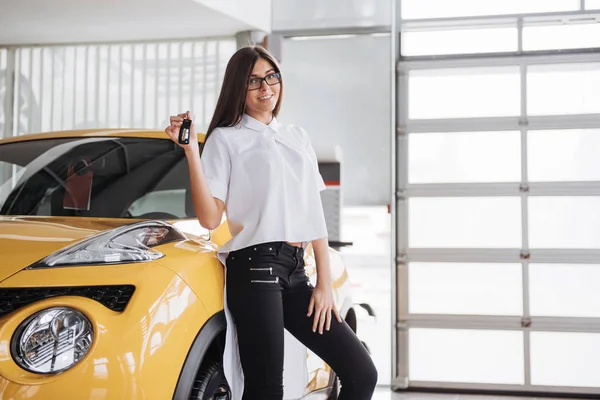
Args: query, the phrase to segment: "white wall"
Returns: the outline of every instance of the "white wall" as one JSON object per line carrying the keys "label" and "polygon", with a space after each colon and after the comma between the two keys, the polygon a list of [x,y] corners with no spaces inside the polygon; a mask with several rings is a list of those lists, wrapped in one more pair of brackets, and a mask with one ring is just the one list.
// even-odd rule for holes
{"label": "white wall", "polygon": [[271,30],[272,0],[193,0],[222,13],[237,19],[243,21],[259,30],[269,33]]}
{"label": "white wall", "polygon": [[337,39],[332,38],[305,40],[284,39],[282,45],[282,68],[284,83],[284,99],[280,119],[284,122],[299,124],[307,130],[316,150],[340,145],[343,152],[342,179],[344,206],[363,205],[384,205],[389,204],[391,159],[390,152],[390,93],[391,89],[390,68],[390,36],[358,35],[349,38]]}
{"label": "white wall", "polygon": [[273,30],[278,31],[323,28],[358,27],[385,26],[391,25],[390,12],[391,5],[390,0],[273,0]]}

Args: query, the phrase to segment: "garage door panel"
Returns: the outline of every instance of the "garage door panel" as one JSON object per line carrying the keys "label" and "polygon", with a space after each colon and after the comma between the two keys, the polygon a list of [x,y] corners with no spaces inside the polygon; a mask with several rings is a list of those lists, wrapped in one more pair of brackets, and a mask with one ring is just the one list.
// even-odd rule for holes
{"label": "garage door panel", "polygon": [[528,177],[530,182],[559,182],[596,181],[600,180],[600,138],[600,129],[566,129],[564,130],[530,130],[527,135],[528,145]]}
{"label": "garage door panel", "polygon": [[531,379],[533,385],[561,386],[592,387],[600,387],[600,337],[600,333],[562,332],[531,332]]}
{"label": "garage door panel", "polygon": [[521,248],[521,202],[519,197],[423,197],[423,198],[409,198],[409,247],[442,248]]}
{"label": "garage door panel", "polygon": [[529,115],[570,115],[600,113],[600,63],[567,63],[565,64],[552,64],[529,66],[527,76],[527,106]]}
{"label": "garage door panel", "polygon": [[495,182],[517,182],[521,180],[521,140],[519,131],[501,131],[497,132],[444,132],[409,134],[409,183],[413,184],[430,183],[472,183]]}
{"label": "garage door panel", "polygon": [[519,68],[515,66],[508,67],[462,68],[423,70],[409,71],[408,90],[408,110],[410,119],[468,118],[473,117],[494,117],[517,116],[520,112],[520,85]]}
{"label": "garage door panel", "polygon": [[523,349],[523,333],[516,331],[495,331],[479,330],[411,328],[409,332],[409,374],[411,380],[420,381],[455,382],[510,384],[524,384]]}
{"label": "garage door panel", "polygon": [[409,312],[413,314],[496,315],[510,315],[517,316],[522,315],[523,310],[521,298],[522,290],[522,264],[494,263],[442,263],[410,262],[409,267]]}
{"label": "garage door panel", "polygon": [[[570,11],[579,9],[579,0],[530,0],[526,1],[520,0],[489,1],[483,2],[479,0],[402,0],[402,17],[406,19],[421,18],[467,17],[467,16],[512,14],[542,12]],[[587,0],[590,1],[599,1],[597,0]]]}
{"label": "garage door panel", "polygon": [[600,249],[600,196],[558,196],[554,197],[540,196],[528,198],[529,214],[529,239],[530,247],[544,249],[552,248],[567,249]]}
{"label": "garage door panel", "polygon": [[586,9],[600,9],[600,0],[585,0],[585,5]]}
{"label": "garage door panel", "polygon": [[600,47],[600,25],[596,24],[563,25],[557,24],[556,25],[524,27],[523,32],[523,49],[527,51],[532,50],[571,49],[591,48]]}
{"label": "garage door panel", "polygon": [[557,317],[581,317],[600,318],[600,264],[589,265],[579,264],[536,264],[529,265],[530,299],[530,312],[532,316]]}
{"label": "garage door panel", "polygon": [[[517,50],[517,40],[518,30],[514,27],[502,28],[458,29],[431,31],[421,31],[405,32],[402,38],[402,54],[408,56],[431,55],[454,54],[466,54],[492,52],[505,52]],[[476,41],[469,40],[475,35],[480,39]]]}

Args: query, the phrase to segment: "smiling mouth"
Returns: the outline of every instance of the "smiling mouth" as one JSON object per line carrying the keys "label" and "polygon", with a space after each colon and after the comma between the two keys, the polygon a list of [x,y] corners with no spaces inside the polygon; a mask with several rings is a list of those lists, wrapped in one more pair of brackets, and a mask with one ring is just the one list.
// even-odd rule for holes
{"label": "smiling mouth", "polygon": [[273,94],[269,94],[271,95],[267,95],[259,97],[257,98],[260,100],[268,100],[272,98],[273,96]]}

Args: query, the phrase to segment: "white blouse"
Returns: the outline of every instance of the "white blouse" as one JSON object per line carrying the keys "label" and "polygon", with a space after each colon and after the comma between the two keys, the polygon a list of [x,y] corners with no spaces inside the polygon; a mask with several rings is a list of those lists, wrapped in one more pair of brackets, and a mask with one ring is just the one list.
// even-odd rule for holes
{"label": "white blouse", "polygon": [[[266,125],[244,113],[241,123],[233,127],[216,128],[206,140],[201,158],[202,167],[212,195],[225,202],[227,218],[232,237],[218,252],[219,259],[225,267],[228,253],[255,244],[277,241],[302,242],[304,247],[311,241],[328,236],[320,195],[320,191],[326,188],[319,171],[316,156],[308,135],[305,130],[297,126],[280,124],[276,118]],[[306,350],[286,331],[286,340],[284,380],[284,398],[302,397],[305,382],[298,382],[298,378],[306,375]],[[243,392],[243,376],[238,352],[235,328],[227,306],[225,286],[225,312],[228,325],[224,358],[224,370],[232,391],[233,400],[241,399]],[[289,360],[292,353],[297,362]]]}

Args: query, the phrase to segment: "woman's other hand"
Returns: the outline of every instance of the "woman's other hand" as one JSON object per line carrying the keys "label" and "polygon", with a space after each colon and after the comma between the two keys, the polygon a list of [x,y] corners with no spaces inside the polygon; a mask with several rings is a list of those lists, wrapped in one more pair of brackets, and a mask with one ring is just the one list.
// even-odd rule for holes
{"label": "woman's other hand", "polygon": [[335,305],[333,291],[329,285],[320,285],[317,283],[310,300],[308,312],[307,316],[310,317],[314,311],[313,333],[318,329],[320,334],[323,334],[324,327],[328,332],[331,326],[332,312],[334,313],[339,323],[343,322]]}

